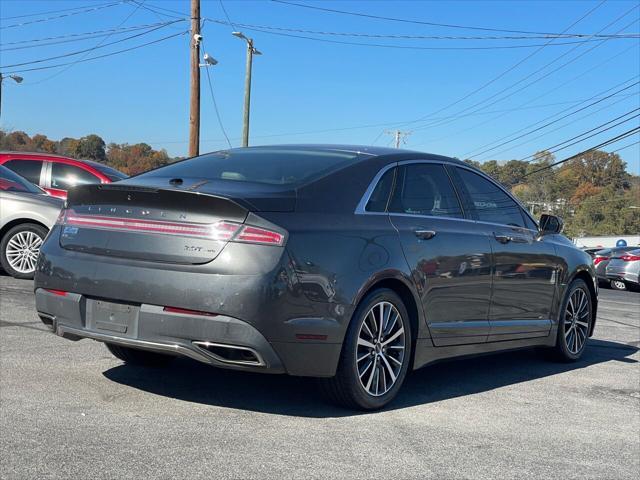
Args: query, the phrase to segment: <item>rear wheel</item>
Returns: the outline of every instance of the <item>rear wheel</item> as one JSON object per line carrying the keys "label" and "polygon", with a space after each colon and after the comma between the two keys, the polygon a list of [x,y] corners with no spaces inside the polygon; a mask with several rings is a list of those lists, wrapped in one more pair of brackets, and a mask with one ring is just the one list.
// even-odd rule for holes
{"label": "rear wheel", "polygon": [[627,290],[627,286],[625,282],[620,280],[611,280],[610,284],[612,289],[617,290]]}
{"label": "rear wheel", "polygon": [[41,246],[48,232],[47,229],[39,225],[31,223],[24,223],[15,226],[8,231],[3,237],[0,242],[0,263],[2,267],[7,273],[15,278],[26,279],[32,279],[35,272],[37,260]]}
{"label": "rear wheel", "polygon": [[167,365],[176,358],[175,357],[145,350],[140,350],[122,346],[106,343],[106,347],[114,356],[128,364],[135,365],[153,367],[162,367]]}
{"label": "rear wheel", "polygon": [[335,378],[321,379],[324,389],[330,400],[342,406],[355,409],[372,410],[382,408],[396,396],[403,383],[406,376],[411,357],[412,339],[408,312],[400,297],[390,289],[378,289],[367,295],[359,305],[349,326]]}
{"label": "rear wheel", "polygon": [[586,347],[587,341],[592,323],[592,302],[591,293],[585,282],[580,279],[576,279],[570,285],[563,303],[558,325],[558,335],[555,349],[556,357],[563,361],[577,361],[582,355]]}

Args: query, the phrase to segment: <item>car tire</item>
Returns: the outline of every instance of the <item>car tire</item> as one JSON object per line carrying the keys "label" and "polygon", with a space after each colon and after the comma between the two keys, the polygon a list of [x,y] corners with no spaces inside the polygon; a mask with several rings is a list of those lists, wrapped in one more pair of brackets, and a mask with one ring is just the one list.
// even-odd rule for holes
{"label": "car tire", "polygon": [[[361,301],[355,312],[349,325],[341,353],[335,377],[320,380],[325,395],[331,402],[346,408],[369,411],[382,408],[394,399],[402,386],[411,362],[412,346],[412,332],[408,312],[402,300],[394,291],[385,288],[372,291]],[[380,323],[383,334],[377,337]]]}
{"label": "car tire", "polygon": [[[48,232],[46,228],[40,225],[32,223],[23,223],[13,227],[7,231],[0,241],[0,264],[5,271],[14,278],[23,279],[31,279],[34,277],[39,250]],[[25,257],[21,257],[21,252],[24,252]]]}
{"label": "car tire", "polygon": [[565,362],[574,362],[580,359],[586,347],[593,320],[593,310],[592,295],[586,283],[581,279],[576,279],[570,285],[561,306],[558,323],[558,328],[556,344],[553,350],[555,359]]}
{"label": "car tire", "polygon": [[615,290],[623,291],[628,289],[627,285],[624,281],[620,280],[611,280],[610,283],[611,288]]}
{"label": "car tire", "polygon": [[136,349],[108,343],[105,343],[107,349],[117,358],[128,364],[139,366],[152,367],[163,367],[172,362],[175,358],[174,356],[143,350]]}

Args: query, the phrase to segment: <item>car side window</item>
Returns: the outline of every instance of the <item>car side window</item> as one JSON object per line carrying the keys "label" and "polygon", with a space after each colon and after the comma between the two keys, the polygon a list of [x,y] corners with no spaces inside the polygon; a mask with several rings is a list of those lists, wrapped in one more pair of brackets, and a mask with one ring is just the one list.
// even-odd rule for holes
{"label": "car side window", "polygon": [[100,179],[84,169],[68,164],[52,162],[51,187],[54,188],[66,190],[76,185],[101,183]]}
{"label": "car side window", "polygon": [[480,221],[521,227],[525,226],[522,212],[520,207],[514,200],[495,184],[482,176],[468,170],[467,169],[457,168],[459,176],[470,197],[471,202]]}
{"label": "car side window", "polygon": [[43,161],[31,160],[20,160],[16,159],[14,160],[10,160],[3,165],[23,177],[32,183],[39,185]]}
{"label": "car side window", "polygon": [[394,167],[386,172],[378,182],[367,202],[365,209],[368,212],[385,212],[386,210],[389,197],[393,184],[395,169]]}
{"label": "car side window", "polygon": [[432,163],[417,163],[403,166],[399,168],[396,184],[389,208],[389,212],[407,214],[463,218],[464,214],[448,175],[443,165]]}

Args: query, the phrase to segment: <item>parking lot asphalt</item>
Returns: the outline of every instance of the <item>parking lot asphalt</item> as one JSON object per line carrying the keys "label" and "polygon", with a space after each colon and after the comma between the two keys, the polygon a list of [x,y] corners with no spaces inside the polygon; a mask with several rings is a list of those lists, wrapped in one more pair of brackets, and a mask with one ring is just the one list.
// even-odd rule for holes
{"label": "parking lot asphalt", "polygon": [[307,478],[637,478],[640,461],[640,293],[601,290],[597,329],[582,360],[574,364],[553,363],[533,349],[432,365],[411,374],[397,400],[384,411],[367,414],[347,411],[325,404],[311,379],[222,371],[181,358],[167,369],[126,367],[101,344],[90,340],[72,342],[53,336],[35,315],[32,283],[0,275],[0,479],[29,478]]}

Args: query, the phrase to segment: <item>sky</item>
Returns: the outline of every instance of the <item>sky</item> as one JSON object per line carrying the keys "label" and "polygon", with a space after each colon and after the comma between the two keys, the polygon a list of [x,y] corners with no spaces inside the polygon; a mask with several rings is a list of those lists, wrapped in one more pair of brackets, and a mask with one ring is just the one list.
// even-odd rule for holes
{"label": "sky", "polygon": [[[396,21],[326,11],[270,1],[202,0],[203,50],[220,62],[209,70],[220,117],[232,145],[238,147],[241,139],[246,47],[243,41],[230,34],[236,28],[252,38],[263,55],[254,57],[251,103],[251,145],[286,143],[392,144],[394,129],[406,132],[402,147],[478,161],[521,159],[558,144],[557,159],[565,158],[639,126],[640,90],[640,42],[639,38],[501,39],[450,39],[394,38],[398,36],[430,37],[529,36],[485,29],[548,33],[610,34],[640,32],[640,4],[636,1],[332,1],[286,0],[303,5],[406,20]],[[108,143],[147,143],[174,156],[187,155],[189,110],[189,1],[147,0],[141,7],[131,1],[0,0],[0,73],[22,75],[21,85],[6,77],[2,83],[2,129],[44,134],[53,139],[98,134]],[[228,147],[218,120],[203,68],[201,91],[201,153]],[[75,41],[68,35],[171,22],[150,33],[145,29]],[[132,51],[52,69],[24,70],[82,60],[172,36],[176,36]],[[640,174],[640,147],[636,144],[619,152],[631,172]],[[604,148],[609,152],[638,141],[638,133]],[[99,46],[95,50],[51,60],[46,59]],[[361,34],[354,36],[311,33],[298,31]],[[32,43],[28,41],[61,36],[65,38]],[[111,43],[139,33],[145,34],[119,43]],[[443,27],[429,23],[456,25],[466,28]],[[563,143],[594,128],[585,136]],[[524,45],[528,48],[494,48]]]}

